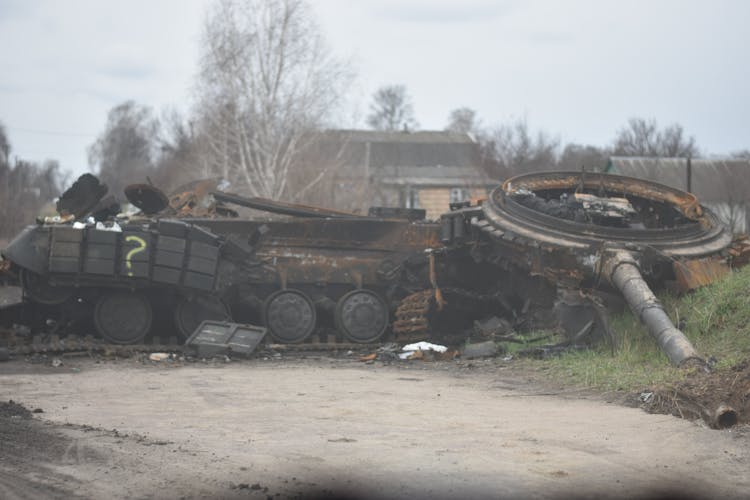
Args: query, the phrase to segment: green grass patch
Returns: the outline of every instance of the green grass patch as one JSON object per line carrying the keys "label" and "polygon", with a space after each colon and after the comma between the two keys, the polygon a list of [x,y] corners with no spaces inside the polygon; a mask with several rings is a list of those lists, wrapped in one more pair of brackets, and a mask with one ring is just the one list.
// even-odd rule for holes
{"label": "green grass patch", "polygon": [[[548,366],[546,372],[558,379],[564,379],[577,385],[607,390],[633,391],[679,381],[685,376],[685,371],[672,367],[653,339],[635,317],[629,311],[612,319],[612,324],[620,344],[615,353],[604,347],[590,351],[566,353],[557,358],[540,362]],[[676,324],[682,323],[684,332],[703,357],[713,356],[717,361],[716,369],[729,368],[744,359],[750,358],[750,265],[743,269],[732,273],[724,279],[681,298],[667,295],[660,297],[666,310]]]}

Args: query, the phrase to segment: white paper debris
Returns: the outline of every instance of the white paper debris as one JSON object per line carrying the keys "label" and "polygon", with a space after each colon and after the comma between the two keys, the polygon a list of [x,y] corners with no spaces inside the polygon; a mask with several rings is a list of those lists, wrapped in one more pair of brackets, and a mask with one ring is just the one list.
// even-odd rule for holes
{"label": "white paper debris", "polygon": [[115,222],[111,227],[106,226],[101,222],[97,222],[95,228],[98,230],[116,232],[122,232],[122,230],[120,226]]}
{"label": "white paper debris", "polygon": [[72,226],[75,229],[82,229],[86,228],[86,224],[81,222],[74,222]]}
{"label": "white paper debris", "polygon": [[434,344],[427,342],[423,341],[412,344],[407,345],[402,348],[402,351],[419,351],[417,350],[426,351],[434,351],[439,353],[443,353],[447,351],[447,347],[445,346]]}

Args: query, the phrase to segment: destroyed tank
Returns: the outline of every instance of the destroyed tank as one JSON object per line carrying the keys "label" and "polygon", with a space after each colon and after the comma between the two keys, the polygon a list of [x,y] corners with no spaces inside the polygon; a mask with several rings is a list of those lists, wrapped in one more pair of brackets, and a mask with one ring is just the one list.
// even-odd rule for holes
{"label": "destroyed tank", "polygon": [[[607,331],[605,307],[612,297],[623,296],[675,364],[700,357],[671,323],[649,288],[677,282],[686,290],[705,283],[726,270],[725,252],[732,240],[729,232],[693,195],[646,181],[604,174],[558,172],[518,176],[497,187],[482,205],[455,204],[436,222],[422,220],[424,212],[405,209],[374,209],[366,216],[222,193],[200,184],[169,199],[148,184],[128,187],[128,198],[145,212],[139,216],[115,219],[102,206],[103,189],[89,178],[91,199],[79,195],[73,210],[60,209],[62,219],[27,227],[2,253],[25,292],[25,307],[15,311],[13,321],[63,329],[91,321],[99,334],[111,343],[138,343],[152,330],[174,328],[184,339],[206,318],[265,324],[276,342],[296,343],[313,340],[364,343],[464,329],[483,316],[496,315],[515,328],[533,329],[559,324],[575,342],[599,328]],[[286,216],[239,218],[225,204],[233,204]],[[92,212],[102,220],[86,222]]]}
{"label": "destroyed tank", "polygon": [[316,331],[327,340],[365,343],[377,341],[390,329],[393,310],[403,296],[425,287],[426,249],[438,246],[438,224],[412,221],[425,217],[422,210],[375,209],[370,217],[215,192],[215,198],[288,217],[239,219],[229,209],[201,211],[199,206],[207,197],[199,184],[186,198],[192,198],[190,210],[177,210],[168,201],[178,201],[186,209],[185,192],[170,200],[148,185],[129,186],[125,194],[145,212],[139,216],[113,219],[111,212],[103,212],[107,222],[90,218],[90,214],[101,213],[101,199],[106,191],[89,174],[80,179],[58,206],[61,216],[27,228],[1,252],[24,292],[24,308],[15,308],[5,322],[29,323],[36,331],[83,329],[89,320],[102,338],[116,344],[140,343],[150,331],[175,332],[186,339],[203,320],[212,319],[263,323],[275,341],[286,343],[304,342]]}

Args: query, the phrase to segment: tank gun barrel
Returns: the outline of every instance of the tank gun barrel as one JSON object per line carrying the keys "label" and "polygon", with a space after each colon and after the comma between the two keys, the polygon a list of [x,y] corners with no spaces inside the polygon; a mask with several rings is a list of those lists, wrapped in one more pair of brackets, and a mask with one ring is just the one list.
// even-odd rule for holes
{"label": "tank gun barrel", "polygon": [[257,197],[246,197],[235,194],[219,192],[211,192],[216,200],[258,210],[285,215],[298,217],[317,218],[363,218],[363,216],[351,213],[324,208],[295,204]]}
{"label": "tank gun barrel", "polygon": [[680,367],[690,360],[696,360],[701,363],[705,363],[683,332],[676,328],[658,300],[642,276],[635,257],[628,251],[618,251],[611,254],[605,265],[606,276],[609,280],[622,294],[633,312],[647,328],[671,363]]}

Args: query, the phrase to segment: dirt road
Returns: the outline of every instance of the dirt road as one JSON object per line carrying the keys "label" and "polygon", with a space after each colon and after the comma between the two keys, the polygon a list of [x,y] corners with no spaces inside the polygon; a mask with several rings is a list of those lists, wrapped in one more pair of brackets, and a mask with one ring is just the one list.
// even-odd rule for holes
{"label": "dirt road", "polygon": [[0,466],[0,498],[32,498],[80,496],[102,498],[269,498],[339,494],[361,498],[626,497],[683,493],[693,497],[745,497],[750,491],[750,432],[745,428],[721,432],[669,416],[649,414],[579,393],[543,387],[524,379],[499,361],[473,370],[448,363],[409,364],[407,368],[324,358],[178,366],[159,364],[146,367],[131,360],[116,362],[68,362],[60,368],[38,368],[20,361],[0,365],[0,400],[14,399],[30,409],[43,409],[34,419],[14,417],[4,427]]}

